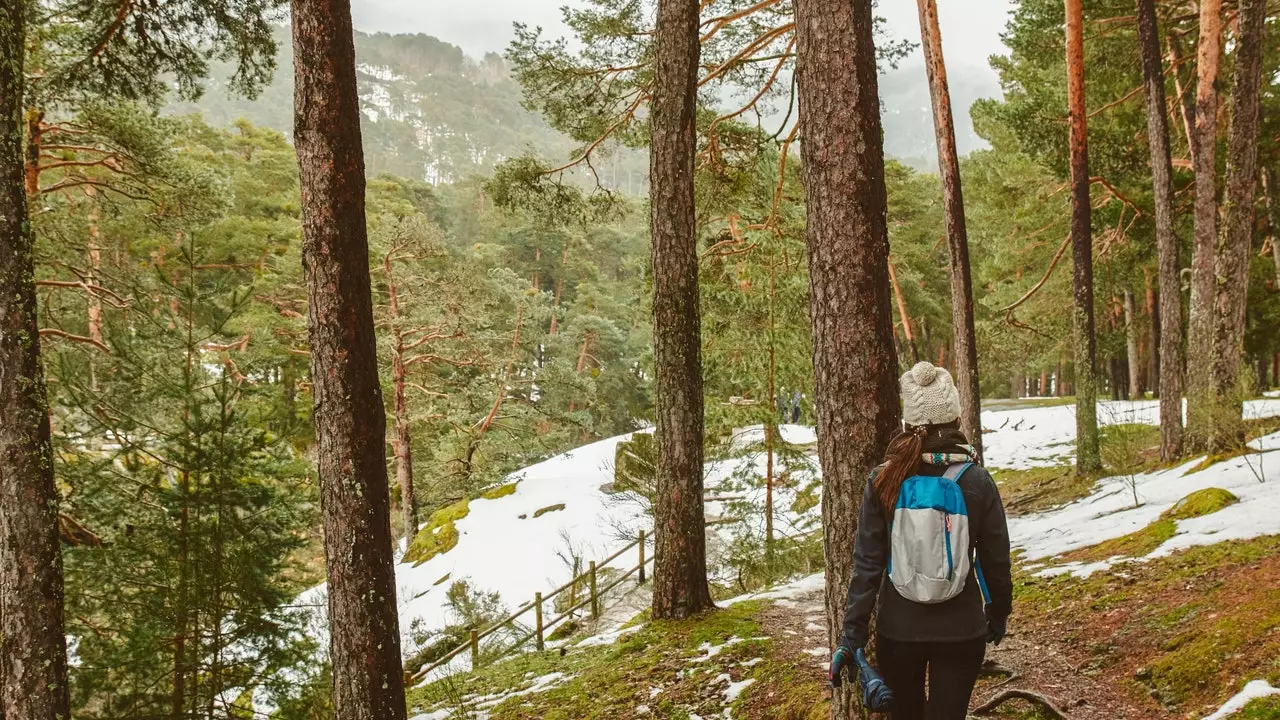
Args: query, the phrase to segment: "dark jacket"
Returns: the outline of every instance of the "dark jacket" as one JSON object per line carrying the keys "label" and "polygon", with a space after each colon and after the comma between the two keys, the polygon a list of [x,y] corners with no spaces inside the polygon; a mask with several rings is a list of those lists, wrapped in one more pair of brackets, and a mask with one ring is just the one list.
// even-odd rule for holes
{"label": "dark jacket", "polygon": [[[872,489],[878,467],[867,482],[854,552],[854,572],[849,586],[844,624],[844,643],[851,649],[864,648],[869,638],[869,621],[878,601],[877,634],[897,641],[942,642],[971,640],[985,636],[987,628],[981,591],[972,568],[962,593],[950,600],[930,605],[917,603],[902,597],[889,580],[886,570],[891,544],[888,517]],[[974,464],[957,481],[964,495],[970,524],[971,540],[991,595],[990,611],[993,618],[1005,618],[1011,613],[1012,595],[1010,543],[1002,500],[992,478],[985,468]],[[925,452],[959,452],[964,437],[954,432],[928,436],[925,443]],[[941,476],[948,465],[934,465],[922,461],[915,474]]]}

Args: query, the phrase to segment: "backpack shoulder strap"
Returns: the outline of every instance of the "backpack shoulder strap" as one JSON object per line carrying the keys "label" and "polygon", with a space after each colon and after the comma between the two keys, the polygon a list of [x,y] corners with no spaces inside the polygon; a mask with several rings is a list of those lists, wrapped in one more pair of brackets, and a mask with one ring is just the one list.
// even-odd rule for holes
{"label": "backpack shoulder strap", "polygon": [[962,463],[950,465],[942,477],[956,483],[964,473],[975,464],[972,461],[966,463]]}

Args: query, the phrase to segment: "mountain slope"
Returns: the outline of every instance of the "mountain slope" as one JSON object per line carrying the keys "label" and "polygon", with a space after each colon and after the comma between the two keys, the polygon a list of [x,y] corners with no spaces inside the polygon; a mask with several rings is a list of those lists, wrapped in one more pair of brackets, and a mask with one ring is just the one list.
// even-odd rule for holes
{"label": "mountain slope", "polygon": [[[490,53],[478,62],[465,56],[460,48],[426,35],[357,34],[355,40],[366,166],[370,175],[385,173],[435,182],[452,182],[473,173],[487,173],[497,162],[532,148],[550,157],[566,157],[573,144],[520,105],[521,94],[501,57]],[[211,125],[228,125],[240,118],[292,134],[293,56],[287,27],[280,29],[275,40],[279,43],[278,68],[273,80],[254,101],[229,95],[223,89],[231,68],[216,66],[211,89],[195,103],[172,103],[165,111],[174,114],[201,113]]]}

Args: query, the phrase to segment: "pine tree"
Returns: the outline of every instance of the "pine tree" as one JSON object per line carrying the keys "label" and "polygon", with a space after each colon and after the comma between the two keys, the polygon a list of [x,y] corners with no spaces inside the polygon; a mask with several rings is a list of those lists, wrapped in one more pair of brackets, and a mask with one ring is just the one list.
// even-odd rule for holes
{"label": "pine tree", "polygon": [[1187,441],[1191,450],[1207,450],[1213,435],[1215,401],[1213,383],[1214,336],[1215,262],[1217,235],[1217,146],[1218,80],[1222,50],[1221,29],[1221,0],[1204,0],[1200,4],[1200,31],[1197,58],[1197,81],[1194,125],[1191,140],[1195,177],[1195,230],[1192,260],[1191,299],[1189,308],[1186,387],[1187,401]]}
{"label": "pine tree", "polygon": [[1065,0],[1068,89],[1068,99],[1070,118],[1070,157],[1072,196],[1071,228],[1070,233],[1074,266],[1074,291],[1073,338],[1076,372],[1077,472],[1085,475],[1101,468],[1096,404],[1094,296],[1090,185],[1087,142],[1087,113],[1085,103],[1083,16],[1082,0]]}
{"label": "pine tree", "polygon": [[1137,0],[1137,16],[1146,103],[1147,128],[1155,210],[1155,228],[1159,259],[1159,315],[1158,381],[1155,385],[1160,397],[1161,458],[1166,462],[1172,462],[1180,453],[1182,436],[1182,345],[1183,333],[1179,270],[1179,240],[1174,231],[1172,173],[1164,77],[1154,0]]}
{"label": "pine tree", "polygon": [[654,82],[651,109],[651,221],[653,244],[653,313],[658,457],[653,608],[654,618],[685,618],[711,607],[706,565],[703,496],[703,404],[701,368],[697,241],[693,177],[694,170],[696,89],[699,54],[699,0],[659,0],[654,42]]}
{"label": "pine tree", "polygon": [[944,203],[950,264],[951,293],[956,385],[960,395],[961,413],[961,430],[982,456],[981,399],[969,250],[959,164],[945,63],[943,58],[936,0],[918,0],[923,49],[933,108],[935,132]]}
{"label": "pine tree", "polygon": [[[151,716],[178,719],[214,717],[247,688],[272,684],[277,671],[314,657],[314,642],[301,634],[304,616],[289,607],[301,587],[291,579],[291,554],[301,549],[314,500],[304,484],[305,464],[295,456],[288,438],[265,429],[275,423],[274,388],[248,379],[265,375],[262,364],[244,357],[234,361],[236,325],[252,301],[243,271],[226,262],[234,248],[220,241],[218,223],[175,231],[167,222],[158,237],[149,232],[145,210],[118,208],[123,214],[107,227],[107,250],[122,249],[110,240],[129,228],[131,243],[173,242],[159,258],[128,278],[129,262],[106,267],[129,300],[128,311],[104,313],[104,340],[110,352],[97,359],[98,372],[90,379],[83,354],[64,348],[52,365],[63,398],[58,480],[74,490],[67,507],[87,527],[100,531],[102,540],[67,549],[68,634],[77,638],[73,699],[77,717]],[[182,211],[177,203],[166,208],[171,216]]]}
{"label": "pine tree", "polygon": [[[1266,22],[1266,0],[1246,0],[1241,3],[1232,95],[1232,111],[1228,133],[1226,184],[1223,206],[1224,221],[1217,242],[1215,261],[1213,396],[1220,409],[1214,416],[1234,420],[1241,416],[1243,396],[1240,373],[1244,359],[1244,345],[1247,323],[1246,304],[1250,282],[1250,266],[1256,202],[1260,93]],[[1212,449],[1217,450],[1238,445],[1245,440],[1236,422],[1215,422]]]}
{"label": "pine tree", "polygon": [[[887,264],[889,251],[886,218],[886,195],[871,4],[829,0],[796,0],[797,75],[802,143],[802,174],[807,200],[807,241],[810,272],[814,372],[820,458],[824,487],[822,499],[829,641],[834,645],[839,639],[861,501],[868,473],[879,461],[899,421],[897,378]],[[853,693],[845,685],[832,702],[835,718],[851,718]]]}
{"label": "pine tree", "polygon": [[63,575],[58,533],[58,494],[55,488],[50,426],[37,323],[31,232],[27,212],[23,158],[24,63],[26,2],[8,0],[0,6],[0,148],[0,413],[5,419],[0,425],[0,715],[14,720],[64,720],[70,717],[67,675],[67,655],[63,625]]}
{"label": "pine tree", "polygon": [[292,14],[295,63],[295,133],[302,192],[303,257],[309,306],[309,327],[318,467],[322,496],[335,712],[340,717],[355,720],[404,720],[406,713],[389,516],[389,496],[384,452],[386,419],[379,379],[374,333],[365,214],[365,184],[350,2],[295,0]]}

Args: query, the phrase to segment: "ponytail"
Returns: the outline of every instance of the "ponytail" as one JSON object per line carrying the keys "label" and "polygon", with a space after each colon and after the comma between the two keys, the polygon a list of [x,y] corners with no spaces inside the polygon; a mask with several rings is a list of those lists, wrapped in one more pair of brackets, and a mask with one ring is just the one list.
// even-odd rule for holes
{"label": "ponytail", "polygon": [[906,426],[889,444],[886,452],[884,465],[874,480],[873,489],[885,512],[886,517],[892,518],[901,488],[906,478],[916,471],[920,462],[925,436],[928,430],[926,426]]}

